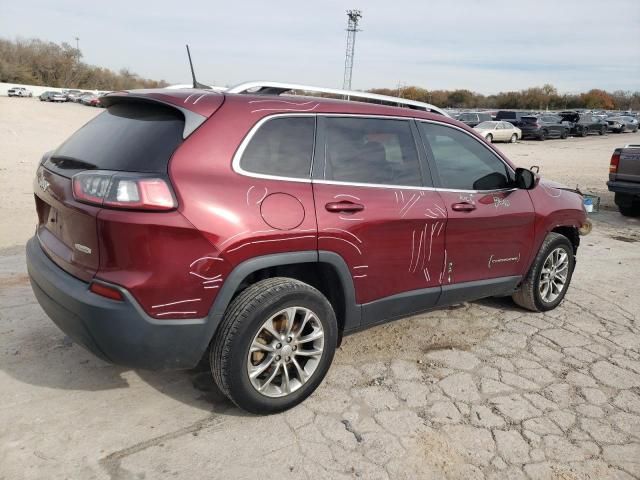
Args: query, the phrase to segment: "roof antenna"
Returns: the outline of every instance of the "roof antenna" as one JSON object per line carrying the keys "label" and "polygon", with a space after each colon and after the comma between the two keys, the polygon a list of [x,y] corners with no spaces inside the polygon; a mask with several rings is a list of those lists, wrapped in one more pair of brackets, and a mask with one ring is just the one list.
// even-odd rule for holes
{"label": "roof antenna", "polygon": [[186,46],[190,67],[192,76],[193,84],[193,88],[196,89],[211,89],[211,87],[197,82],[190,53],[189,47],[188,43]]}

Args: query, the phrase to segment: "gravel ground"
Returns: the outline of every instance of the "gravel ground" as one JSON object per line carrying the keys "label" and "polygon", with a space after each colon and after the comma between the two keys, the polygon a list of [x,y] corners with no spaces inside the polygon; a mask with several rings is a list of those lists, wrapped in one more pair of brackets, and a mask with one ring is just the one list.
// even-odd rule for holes
{"label": "gravel ground", "polygon": [[[205,478],[420,479],[528,478],[535,479],[640,479],[640,298],[636,292],[640,255],[640,222],[609,210],[593,216],[595,231],[583,240],[572,285],[563,304],[552,312],[537,315],[518,308],[508,299],[484,300],[399,321],[346,338],[323,385],[302,405],[284,414],[258,418],[242,413],[223,398],[205,371],[157,372],[133,371],[105,364],[71,342],[46,318],[31,293],[24,265],[23,243],[33,227],[20,231],[18,219],[33,225],[30,179],[40,152],[52,147],[96,112],[86,106],[42,104],[31,100],[11,99],[11,107],[31,116],[8,128],[6,99],[0,97],[0,141],[18,161],[10,164],[3,154],[1,182],[17,195],[10,209],[0,200],[2,246],[0,254],[0,479],[80,478],[84,479]],[[549,178],[594,189],[605,179],[612,147],[633,141],[629,135],[613,136],[499,146],[520,165],[539,164]]]}

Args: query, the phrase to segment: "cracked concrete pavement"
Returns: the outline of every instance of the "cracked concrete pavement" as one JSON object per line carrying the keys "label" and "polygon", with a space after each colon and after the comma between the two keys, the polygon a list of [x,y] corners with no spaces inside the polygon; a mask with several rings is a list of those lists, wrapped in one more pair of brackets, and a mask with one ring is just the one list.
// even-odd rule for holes
{"label": "cracked concrete pavement", "polygon": [[21,247],[0,251],[0,464],[0,479],[31,478],[133,479],[148,478],[253,478],[258,471],[261,478],[393,479],[438,478],[627,479],[640,477],[640,298],[637,294],[637,271],[640,264],[640,234],[634,222],[607,211],[596,216],[595,233],[583,239],[573,283],[563,304],[554,311],[539,315],[519,309],[508,299],[491,299],[416,316],[346,338],[323,385],[303,404],[284,414],[262,417],[246,415],[223,398],[206,371],[174,372],[132,371],[103,363],[69,341],[42,313],[28,286]]}

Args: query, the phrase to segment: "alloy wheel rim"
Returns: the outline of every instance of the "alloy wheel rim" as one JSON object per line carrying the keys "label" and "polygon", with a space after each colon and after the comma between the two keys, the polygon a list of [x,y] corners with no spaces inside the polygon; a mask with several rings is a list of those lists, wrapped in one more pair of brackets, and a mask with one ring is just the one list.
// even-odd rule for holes
{"label": "alloy wheel rim", "polygon": [[539,284],[539,292],[542,299],[545,303],[549,303],[553,302],[561,295],[565,288],[567,283],[569,270],[569,256],[563,248],[556,248],[548,255],[544,262],[540,273]]}
{"label": "alloy wheel rim", "polygon": [[247,373],[252,385],[260,394],[273,398],[286,396],[296,391],[309,381],[318,367],[324,350],[324,332],[322,324],[315,313],[306,307],[292,306],[279,311],[264,322],[254,337],[248,353],[247,364]]}

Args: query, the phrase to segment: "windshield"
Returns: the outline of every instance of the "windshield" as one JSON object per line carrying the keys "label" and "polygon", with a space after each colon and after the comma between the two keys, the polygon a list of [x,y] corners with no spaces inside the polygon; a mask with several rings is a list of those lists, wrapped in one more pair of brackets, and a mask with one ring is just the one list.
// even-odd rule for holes
{"label": "windshield", "polygon": [[475,128],[480,129],[494,129],[496,126],[497,122],[491,121],[486,121],[477,125]]}

